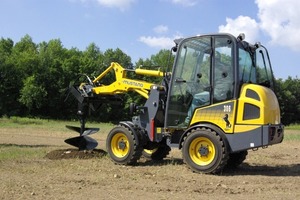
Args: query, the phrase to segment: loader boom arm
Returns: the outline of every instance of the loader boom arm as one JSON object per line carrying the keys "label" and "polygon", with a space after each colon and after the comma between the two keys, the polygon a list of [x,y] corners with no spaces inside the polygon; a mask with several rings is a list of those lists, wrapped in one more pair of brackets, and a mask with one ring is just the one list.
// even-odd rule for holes
{"label": "loader boom arm", "polygon": [[[135,69],[135,70],[128,69],[124,69],[121,65],[115,62],[112,62],[110,66],[97,77],[92,81],[95,86],[98,82],[100,85],[92,88],[92,92],[95,94],[99,95],[103,94],[104,95],[112,95],[116,94],[125,93],[129,91],[134,91],[138,93],[142,96],[148,99],[149,95],[148,95],[151,88],[151,87],[156,84],[140,80],[136,80],[127,78],[127,72],[130,71],[134,72],[137,74],[141,75],[145,75],[157,77],[162,77],[166,74],[165,73],[158,70]],[[116,80],[112,83],[108,85],[103,85],[102,86],[101,81],[112,69],[114,71],[115,77]]]}

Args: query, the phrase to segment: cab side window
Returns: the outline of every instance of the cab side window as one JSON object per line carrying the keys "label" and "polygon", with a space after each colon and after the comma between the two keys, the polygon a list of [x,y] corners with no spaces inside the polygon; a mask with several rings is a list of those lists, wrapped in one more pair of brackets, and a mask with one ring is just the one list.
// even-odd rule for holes
{"label": "cab side window", "polygon": [[256,73],[255,68],[253,65],[251,57],[249,53],[250,52],[248,52],[241,48],[239,48],[239,79],[241,82],[242,83],[256,83]]}
{"label": "cab side window", "polygon": [[215,103],[231,99],[233,98],[234,73],[232,59],[233,61],[232,54],[232,48],[233,50],[232,42],[227,38],[216,38],[215,42],[214,61],[214,79],[213,84],[214,82],[213,93],[213,98]]}

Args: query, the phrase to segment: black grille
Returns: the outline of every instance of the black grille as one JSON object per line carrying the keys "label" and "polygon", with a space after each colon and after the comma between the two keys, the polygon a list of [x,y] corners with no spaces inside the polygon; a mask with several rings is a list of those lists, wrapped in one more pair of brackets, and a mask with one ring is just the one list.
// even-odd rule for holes
{"label": "black grille", "polygon": [[244,107],[244,111],[243,120],[258,119],[260,116],[260,111],[259,107],[256,106],[248,103],[245,103]]}

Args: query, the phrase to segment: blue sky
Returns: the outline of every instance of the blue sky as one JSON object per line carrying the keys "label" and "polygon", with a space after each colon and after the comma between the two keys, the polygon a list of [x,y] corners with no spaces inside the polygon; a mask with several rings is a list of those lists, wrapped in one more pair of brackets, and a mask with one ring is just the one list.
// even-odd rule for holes
{"label": "blue sky", "polygon": [[275,78],[300,77],[299,63],[300,51],[300,12],[298,12],[300,1],[296,0],[0,0],[0,38],[10,38],[16,43],[27,34],[31,36],[35,43],[56,39],[60,39],[64,47],[68,48],[75,47],[82,51],[93,41],[103,52],[109,48],[119,48],[131,57],[133,62],[141,58],[148,58],[162,49],[169,49],[173,44],[173,40],[180,37],[185,37],[202,34],[221,32],[227,32],[237,35],[242,32],[246,34],[246,40],[253,42],[259,41],[268,48],[272,62]]}

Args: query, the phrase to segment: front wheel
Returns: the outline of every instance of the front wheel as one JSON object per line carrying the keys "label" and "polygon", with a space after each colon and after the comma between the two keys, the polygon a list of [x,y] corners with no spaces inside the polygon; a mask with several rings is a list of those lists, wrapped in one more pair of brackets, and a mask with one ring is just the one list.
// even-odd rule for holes
{"label": "front wheel", "polygon": [[210,173],[215,174],[221,172],[226,164],[228,159],[228,155],[226,147],[224,142],[220,136],[216,132],[209,129],[201,128],[203,129],[197,128],[188,133],[186,137],[184,138],[182,146],[182,153],[184,162],[195,172],[202,173]]}
{"label": "front wheel", "polygon": [[125,164],[123,165],[135,164],[140,157],[143,150],[139,147],[137,139],[138,140],[130,130],[125,127],[121,126],[117,126],[110,131],[107,137],[106,143],[106,147],[111,159],[117,164]]}

